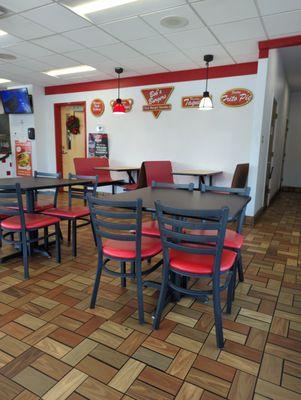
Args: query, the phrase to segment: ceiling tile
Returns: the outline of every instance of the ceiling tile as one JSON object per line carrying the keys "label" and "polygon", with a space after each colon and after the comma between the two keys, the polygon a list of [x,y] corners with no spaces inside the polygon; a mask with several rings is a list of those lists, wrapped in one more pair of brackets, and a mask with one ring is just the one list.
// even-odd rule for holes
{"label": "ceiling tile", "polygon": [[301,10],[299,11],[282,13],[280,14],[276,14],[263,17],[263,21],[268,34],[271,37],[282,36],[293,33],[297,34],[301,34]]}
{"label": "ceiling tile", "polygon": [[[190,29],[194,29],[204,27],[204,25],[201,21],[195,12],[187,5],[181,6],[172,8],[165,10],[143,15],[140,17],[158,31],[161,33],[168,33],[177,32]],[[187,19],[189,23],[185,27],[172,29],[162,26],[160,22],[162,18],[168,17],[169,16],[178,16],[183,17]]]}
{"label": "ceiling tile", "polygon": [[57,54],[53,54],[50,56],[42,57],[39,59],[40,61],[50,65],[52,67],[48,69],[58,68],[62,68],[75,66],[80,64],[79,62],[68,58],[63,56],[64,55]]}
{"label": "ceiling tile", "polygon": [[234,56],[234,59],[236,63],[242,63],[253,62],[257,62],[258,60],[258,55],[250,54],[251,55],[247,55],[239,56],[241,55]]}
{"label": "ceiling tile", "polygon": [[51,36],[31,41],[34,43],[38,45],[53,51],[53,52],[62,53],[75,50],[81,49],[82,47],[81,45],[64,37],[60,35],[55,35]]}
{"label": "ceiling tile", "polygon": [[274,14],[290,11],[301,9],[301,1],[299,0],[284,0],[286,1],[280,0],[257,0],[257,2],[261,15],[265,15]]}
{"label": "ceiling tile", "polygon": [[110,35],[100,29],[100,28],[92,26],[93,27],[89,27],[80,29],[72,31],[66,32],[62,35],[79,43],[80,43],[86,47],[95,47],[110,44],[117,43],[118,41]]}
{"label": "ceiling tile", "polygon": [[15,36],[8,34],[7,35],[1,36],[0,37],[0,48],[6,47],[10,45],[12,45],[18,43],[22,41],[22,39],[18,38]]}
{"label": "ceiling tile", "polygon": [[227,43],[224,44],[224,46],[229,53],[233,56],[237,56],[240,55],[240,56],[253,54],[258,56],[258,43],[259,39],[257,40],[245,40]]}
{"label": "ceiling tile", "polygon": [[31,9],[32,8],[41,6],[47,4],[52,3],[52,0],[0,0],[0,5],[14,12],[20,12]]}
{"label": "ceiling tile", "polygon": [[158,49],[160,49],[160,52],[171,52],[176,50],[175,46],[166,39],[163,37],[159,35],[155,36],[154,36],[147,38],[140,39],[132,41],[129,41],[126,43],[138,51],[146,55],[154,54],[158,52]]}
{"label": "ceiling tile", "polygon": [[258,13],[253,0],[206,0],[204,1],[200,1],[191,4],[191,5],[202,19],[204,20],[207,25],[213,25],[236,21],[257,17],[258,17]]}
{"label": "ceiling tile", "polygon": [[222,43],[225,43],[239,40],[245,40],[257,38],[260,38],[260,40],[266,39],[266,36],[259,18],[252,19],[241,21],[224,24],[212,26],[211,29],[213,32]]}
{"label": "ceiling tile", "polygon": [[128,68],[139,71],[140,67],[155,67],[158,65],[153,61],[151,60],[146,57],[140,56],[141,57],[125,59],[122,61],[124,65]]}
{"label": "ceiling tile", "polygon": [[146,24],[143,20],[138,17],[134,17],[132,18],[126,19],[102,25],[100,27],[112,35],[118,38],[123,41],[133,40],[148,37],[153,36],[157,33],[153,29]]}
{"label": "ceiling tile", "polygon": [[88,21],[81,17],[76,15],[72,12],[64,7],[57,4],[50,4],[30,11],[24,12],[23,15],[26,18],[37,23],[38,23],[55,32],[62,32],[76,29],[91,25]]}
{"label": "ceiling tile", "polygon": [[[185,4],[186,4],[186,0],[141,0],[136,2],[135,2],[105,10],[98,12],[92,13],[88,15],[89,19],[97,25],[118,20],[156,11]],[[74,0],[63,0],[62,2],[65,4],[70,5],[74,4]]]}
{"label": "ceiling tile", "polygon": [[36,45],[29,42],[24,42],[8,47],[9,50],[17,54],[23,55],[23,56],[32,58],[36,58],[51,55],[53,54],[53,52],[49,50]]}
{"label": "ceiling tile", "polygon": [[225,49],[220,45],[212,45],[210,46],[198,46],[193,48],[187,49],[183,49],[183,53],[188,57],[200,67],[204,67],[205,63],[203,59],[205,54],[211,54],[214,56],[214,60],[209,65],[221,65],[224,63],[229,63],[233,61]]}
{"label": "ceiling tile", "polygon": [[173,65],[182,63],[182,64],[186,62],[187,60],[187,56],[181,52],[180,51],[176,51],[174,52],[165,52],[153,54],[149,57],[152,59],[156,62],[161,65],[170,64],[168,65]]}
{"label": "ceiling tile", "polygon": [[187,48],[191,48],[199,46],[206,45],[216,44],[218,42],[213,35],[209,31],[207,28],[199,28],[201,29],[196,29],[165,35],[167,39],[174,43],[177,47],[182,49]]}
{"label": "ceiling tile", "polygon": [[41,72],[46,70],[51,68],[50,67],[49,64],[44,63],[39,61],[39,60],[30,59],[26,59],[22,58],[24,59],[14,61],[12,64],[15,65],[27,68],[31,70]]}
{"label": "ceiling tile", "polygon": [[111,45],[107,46],[102,46],[94,48],[93,50],[96,51],[104,56],[114,60],[123,60],[126,58],[136,58],[141,56],[142,55],[125,44],[121,43]]}
{"label": "ceiling tile", "polygon": [[98,65],[102,65],[100,64],[104,62],[109,60],[108,59],[102,55],[90,49],[81,49],[83,50],[79,50],[71,52],[66,53],[66,56],[75,60],[83,64],[87,64],[93,66]]}
{"label": "ceiling tile", "polygon": [[175,71],[186,70],[197,69],[198,67],[198,65],[197,64],[192,62],[188,60],[184,63],[174,65],[170,64],[172,65],[166,64],[165,67],[170,71]]}
{"label": "ceiling tile", "polygon": [[45,28],[18,15],[12,16],[0,19],[0,29],[3,30],[12,35],[14,35],[24,40],[28,40],[50,35],[53,33],[53,32]]}

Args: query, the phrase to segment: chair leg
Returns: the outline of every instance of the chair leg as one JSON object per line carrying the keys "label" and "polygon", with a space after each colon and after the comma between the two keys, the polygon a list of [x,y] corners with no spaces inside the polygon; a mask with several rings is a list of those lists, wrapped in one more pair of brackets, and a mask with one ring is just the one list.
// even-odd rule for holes
{"label": "chair leg", "polygon": [[163,266],[163,273],[161,287],[156,309],[155,314],[153,317],[153,323],[152,325],[153,329],[159,329],[160,322],[162,314],[165,304],[167,293],[168,288],[169,270],[167,267]]}
{"label": "chair leg", "polygon": [[[121,272],[123,274],[127,273],[126,272],[126,262],[120,262]],[[121,287],[126,287],[126,277],[121,277]]]}
{"label": "chair leg", "polygon": [[90,222],[92,230],[93,237],[95,245],[96,246],[97,246],[97,242],[96,237],[95,230],[93,225],[92,222]]}
{"label": "chair leg", "polygon": [[68,220],[68,237],[67,235],[68,244],[70,243],[71,239],[71,220]]}
{"label": "chair leg", "polygon": [[75,257],[77,256],[77,230],[76,219],[74,219],[71,224],[72,228],[72,241],[71,239],[72,245],[72,256]]}
{"label": "chair leg", "polygon": [[63,235],[61,229],[62,228],[58,228],[60,229],[59,235],[60,233],[60,240],[63,241]]}
{"label": "chair leg", "polygon": [[213,284],[213,295],[214,315],[215,322],[216,338],[216,343],[218,348],[223,348],[224,346],[223,330],[222,325],[222,314],[220,296],[220,290],[218,285],[214,283]]}
{"label": "chair leg", "polygon": [[2,237],[3,235],[1,227],[0,228],[0,249],[2,246]]}
{"label": "chair leg", "polygon": [[61,262],[61,240],[60,235],[61,231],[60,229],[60,225],[58,222],[56,225],[55,223],[55,228],[56,252],[56,262],[59,263]]}
{"label": "chair leg", "polygon": [[44,230],[44,245],[46,250],[48,250],[49,246],[49,231],[48,227],[45,227]]}
{"label": "chair leg", "polygon": [[141,260],[140,260],[136,262],[136,270],[137,288],[138,308],[138,313],[139,323],[142,324],[144,323],[144,313],[143,294],[143,286],[142,273],[142,269]]}
{"label": "chair leg", "polygon": [[[135,273],[135,262],[131,262],[131,274],[135,275],[136,271]],[[134,277],[132,277],[131,280],[134,280]]]}
{"label": "chair leg", "polygon": [[102,254],[98,254],[98,263],[95,280],[93,290],[90,304],[90,308],[93,309],[95,308],[97,297],[98,292],[99,288],[101,275],[103,266],[103,258]]}
{"label": "chair leg", "polygon": [[226,312],[229,314],[231,314],[232,308],[232,301],[234,293],[234,281],[236,273],[236,270],[235,265],[233,268],[227,290],[227,301]]}
{"label": "chair leg", "polygon": [[234,301],[235,297],[236,284],[238,271],[238,260],[236,259],[234,266],[233,280],[232,293],[232,302]]}
{"label": "chair leg", "polygon": [[239,281],[242,282],[244,281],[244,276],[242,260],[241,251],[239,250],[237,255],[238,269],[238,273]]}
{"label": "chair leg", "polygon": [[29,279],[29,269],[28,256],[28,252],[27,241],[26,232],[20,234],[20,235],[22,246],[23,259],[24,269],[24,279]]}

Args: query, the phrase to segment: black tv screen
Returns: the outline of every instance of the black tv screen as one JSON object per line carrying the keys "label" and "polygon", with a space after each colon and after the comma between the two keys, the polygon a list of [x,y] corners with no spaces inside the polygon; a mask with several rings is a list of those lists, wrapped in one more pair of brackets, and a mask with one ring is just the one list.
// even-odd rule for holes
{"label": "black tv screen", "polygon": [[27,88],[19,88],[17,89],[4,90],[0,92],[0,93],[3,106],[4,112],[8,114],[27,114],[32,113],[32,108]]}

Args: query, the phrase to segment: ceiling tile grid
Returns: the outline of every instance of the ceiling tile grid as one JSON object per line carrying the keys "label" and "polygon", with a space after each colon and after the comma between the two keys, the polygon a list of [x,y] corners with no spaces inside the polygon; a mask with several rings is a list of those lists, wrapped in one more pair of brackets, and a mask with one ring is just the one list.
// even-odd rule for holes
{"label": "ceiling tile grid", "polygon": [[[252,61],[258,58],[258,41],[278,37],[301,34],[301,0],[137,0],[124,5],[92,13],[85,16],[79,15],[71,8],[92,0],[0,0],[0,6],[8,12],[0,18],[0,29],[8,34],[0,35],[0,52],[15,55],[17,60],[4,61],[0,59],[0,78],[5,76],[21,83],[58,84],[90,80],[111,78],[115,76],[114,67],[120,65],[125,68],[124,76],[189,69],[204,66],[203,55],[211,52],[215,57],[213,65],[219,65]],[[47,70],[81,65],[87,64],[97,69],[89,74],[74,74],[54,78],[44,74]],[[167,17],[181,17],[184,22],[177,28],[172,28],[162,25],[161,20]]]}

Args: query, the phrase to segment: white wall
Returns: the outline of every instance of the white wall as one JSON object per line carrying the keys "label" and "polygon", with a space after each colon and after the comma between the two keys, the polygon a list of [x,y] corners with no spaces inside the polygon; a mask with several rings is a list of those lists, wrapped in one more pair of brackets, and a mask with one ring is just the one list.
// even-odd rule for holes
{"label": "white wall", "polygon": [[[43,155],[38,164],[39,169],[52,171],[55,166],[55,144],[53,104],[76,101],[87,101],[87,133],[95,131],[97,125],[103,125],[109,136],[110,156],[110,164],[123,165],[139,164],[144,160],[150,160],[171,159],[175,171],[184,168],[198,168],[220,170],[224,171],[223,175],[216,178],[214,183],[229,185],[237,163],[249,162],[252,123],[254,106],[252,102],[245,107],[231,108],[223,106],[219,100],[220,96],[224,91],[236,87],[243,87],[255,91],[256,74],[219,79],[211,79],[209,83],[209,89],[214,99],[214,110],[206,112],[201,112],[195,109],[182,109],[181,104],[181,96],[198,95],[204,90],[204,81],[196,81],[166,84],[152,86],[176,86],[169,100],[173,107],[172,111],[163,111],[157,120],[150,112],[142,112],[142,106],[146,104],[141,91],[142,87],[123,88],[120,95],[124,98],[134,98],[133,112],[121,116],[113,115],[108,102],[116,97],[116,90],[111,90],[75,93],[46,96],[46,111],[44,115],[47,128],[41,135],[38,152]],[[100,98],[105,102],[106,110],[102,117],[96,118],[90,112],[90,103],[95,98]],[[177,181],[192,180],[193,178],[177,177]]]}
{"label": "white wall", "polygon": [[296,187],[301,187],[301,162],[300,158],[301,154],[301,91],[297,92],[293,92],[291,95],[290,102],[289,123],[289,127],[286,145],[286,155],[284,167],[284,175],[283,186]]}
{"label": "white wall", "polygon": [[277,192],[281,184],[281,168],[284,140],[286,120],[288,114],[289,94],[289,90],[278,49],[270,50],[270,54],[268,59],[260,59],[258,64],[257,85],[257,92],[258,99],[255,105],[257,111],[254,115],[253,136],[253,145],[251,149],[251,157],[257,160],[256,194],[253,187],[253,193],[252,213],[254,214],[262,208],[264,200],[266,173],[271,119],[272,115],[273,99],[276,98],[278,105],[278,115],[275,132],[273,165],[274,169],[271,182],[271,187],[270,198]]}

